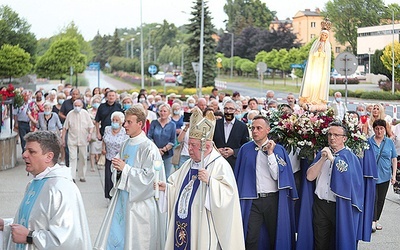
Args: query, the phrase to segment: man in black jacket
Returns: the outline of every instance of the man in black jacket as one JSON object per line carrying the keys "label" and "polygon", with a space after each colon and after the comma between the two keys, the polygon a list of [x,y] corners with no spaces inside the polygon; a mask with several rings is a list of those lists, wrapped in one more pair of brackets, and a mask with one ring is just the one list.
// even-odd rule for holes
{"label": "man in black jacket", "polygon": [[236,119],[234,114],[237,109],[237,104],[232,100],[227,100],[224,105],[224,118],[216,121],[216,125],[215,132],[213,140],[216,146],[221,154],[230,164],[233,170],[235,165],[237,154],[241,146],[246,143],[249,139],[249,133],[247,127],[243,122]]}
{"label": "man in black jacket", "polygon": [[117,93],[113,90],[111,90],[106,93],[105,97],[107,98],[107,102],[100,104],[100,105],[97,111],[95,119],[96,123],[95,124],[97,135],[98,140],[102,140],[102,138],[104,134],[105,127],[111,125],[111,114],[116,111],[124,112],[120,104],[121,103],[116,102],[117,98]]}

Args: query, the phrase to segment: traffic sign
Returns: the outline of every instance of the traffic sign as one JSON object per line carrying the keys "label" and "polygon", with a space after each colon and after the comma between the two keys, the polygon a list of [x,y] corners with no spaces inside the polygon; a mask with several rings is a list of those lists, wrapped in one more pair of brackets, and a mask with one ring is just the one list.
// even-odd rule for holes
{"label": "traffic sign", "polygon": [[199,69],[199,63],[197,62],[192,62],[192,66],[195,73],[197,76]]}
{"label": "traffic sign", "polygon": [[221,58],[217,58],[217,62],[220,63],[222,62],[222,59]]}
{"label": "traffic sign", "polygon": [[358,65],[357,58],[352,54],[348,52],[343,52],[338,55],[335,60],[334,63],[335,68],[339,74],[344,75],[350,75],[354,73],[357,69]]}
{"label": "traffic sign", "polygon": [[290,67],[293,68],[304,69],[304,66],[306,65],[300,64],[291,64]]}
{"label": "traffic sign", "polygon": [[148,72],[152,75],[154,75],[157,71],[157,67],[154,65],[150,65],[148,68]]}
{"label": "traffic sign", "polygon": [[257,65],[257,71],[260,73],[264,73],[267,69],[267,64],[263,62],[259,62]]}
{"label": "traffic sign", "polygon": [[94,70],[100,70],[100,63],[98,62],[90,62],[89,65],[89,69]]}

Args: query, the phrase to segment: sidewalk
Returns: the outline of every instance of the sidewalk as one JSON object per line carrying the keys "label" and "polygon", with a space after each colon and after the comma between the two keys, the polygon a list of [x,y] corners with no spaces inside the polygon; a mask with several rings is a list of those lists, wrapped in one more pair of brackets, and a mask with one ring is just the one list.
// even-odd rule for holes
{"label": "sidewalk", "polygon": [[[379,249],[392,250],[399,249],[400,243],[400,237],[398,236],[400,221],[400,196],[394,193],[392,186],[390,186],[380,222],[383,226],[383,230],[373,234],[371,242],[359,242],[359,249],[364,250],[374,250]],[[23,197],[26,185],[30,181],[33,176],[27,176],[23,160],[22,162],[20,145],[17,145],[18,149],[18,167],[4,171],[0,171],[0,217],[4,218],[13,217]],[[78,181],[77,184],[82,194],[88,219],[92,243],[95,240],[105,214],[107,209],[107,201],[104,197],[103,185],[104,179],[104,169],[96,172],[87,172],[86,182],[84,183]]]}

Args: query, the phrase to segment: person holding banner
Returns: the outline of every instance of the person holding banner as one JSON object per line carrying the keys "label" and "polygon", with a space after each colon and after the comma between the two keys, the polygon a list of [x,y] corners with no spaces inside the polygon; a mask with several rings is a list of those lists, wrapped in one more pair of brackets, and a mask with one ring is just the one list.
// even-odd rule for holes
{"label": "person holding banner", "polygon": [[211,111],[204,118],[200,109],[196,106],[192,111],[190,120],[189,139],[188,144],[190,159],[168,178],[168,183],[158,182],[160,193],[160,207],[162,211],[168,211],[168,218],[169,224],[165,249],[245,249],[242,226],[238,192],[232,169],[230,165],[213,146],[212,140],[215,126],[215,117]]}
{"label": "person holding banner", "polygon": [[154,169],[156,161],[162,164],[162,158],[157,147],[145,134],[142,130],[146,120],[145,110],[141,104],[135,104],[125,112],[125,120],[124,127],[130,138],[123,143],[119,155],[112,159],[113,174],[112,175],[114,186],[111,191],[112,199],[96,240],[93,249],[150,249],[159,250],[164,249],[165,237],[165,228],[166,224],[165,217],[161,214],[155,197],[156,193],[153,189],[153,184],[157,176],[161,181],[165,181],[165,173],[162,167],[158,172]]}

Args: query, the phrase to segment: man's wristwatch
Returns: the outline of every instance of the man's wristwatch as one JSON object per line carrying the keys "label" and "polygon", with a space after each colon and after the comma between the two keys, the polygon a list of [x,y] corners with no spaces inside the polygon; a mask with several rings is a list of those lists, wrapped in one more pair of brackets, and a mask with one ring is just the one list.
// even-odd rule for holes
{"label": "man's wristwatch", "polygon": [[32,244],[33,242],[33,234],[34,230],[30,230],[27,236],[26,241],[28,244]]}

